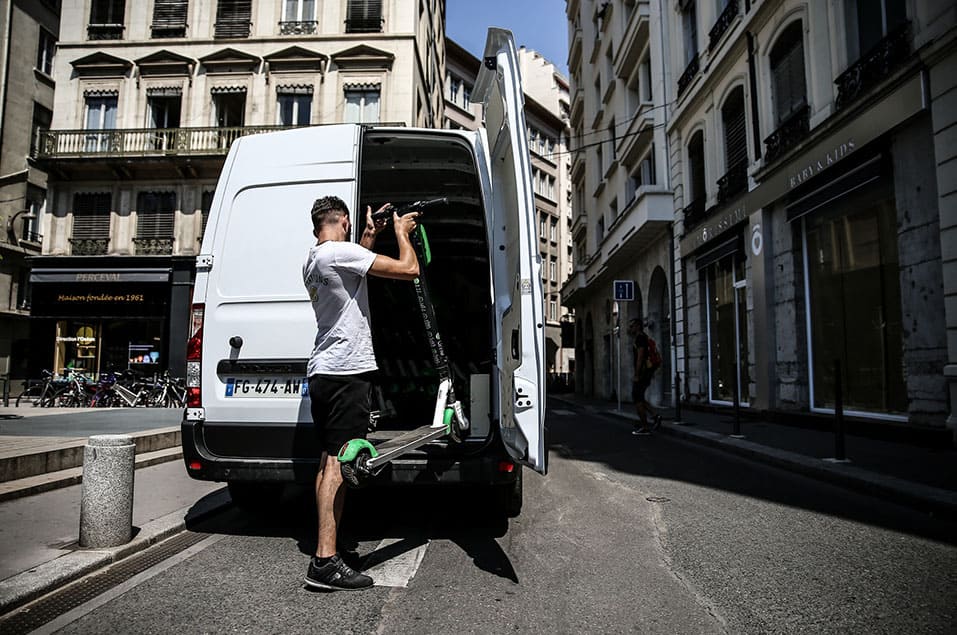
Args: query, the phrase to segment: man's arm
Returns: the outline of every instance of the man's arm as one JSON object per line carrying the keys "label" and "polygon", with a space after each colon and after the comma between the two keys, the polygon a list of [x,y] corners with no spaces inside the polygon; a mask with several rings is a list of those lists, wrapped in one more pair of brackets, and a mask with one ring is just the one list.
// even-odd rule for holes
{"label": "man's arm", "polygon": [[404,280],[411,280],[419,276],[419,264],[408,234],[415,229],[416,225],[415,219],[418,215],[417,211],[400,217],[393,213],[393,223],[399,250],[399,258],[395,259],[378,253],[368,272],[371,275],[386,278]]}
{"label": "man's arm", "polygon": [[[367,206],[366,221],[365,227],[359,241],[359,244],[370,251],[374,249],[377,235],[385,225],[385,221],[381,221],[377,223],[372,220],[372,211],[370,206]],[[390,204],[386,203],[378,211],[385,209]]]}

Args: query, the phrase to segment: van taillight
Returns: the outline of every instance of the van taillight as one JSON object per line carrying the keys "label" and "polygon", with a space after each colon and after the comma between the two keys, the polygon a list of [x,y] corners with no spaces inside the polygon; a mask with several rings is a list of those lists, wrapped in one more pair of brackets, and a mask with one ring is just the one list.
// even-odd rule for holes
{"label": "van taillight", "polygon": [[191,314],[191,336],[187,343],[186,364],[187,407],[201,407],[201,376],[202,340],[204,313],[204,304],[193,304]]}

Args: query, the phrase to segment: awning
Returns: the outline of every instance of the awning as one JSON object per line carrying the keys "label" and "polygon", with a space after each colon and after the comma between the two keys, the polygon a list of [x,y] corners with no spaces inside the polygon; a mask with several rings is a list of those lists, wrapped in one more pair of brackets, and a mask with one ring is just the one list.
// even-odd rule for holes
{"label": "awning", "polygon": [[30,283],[68,283],[87,284],[92,283],[161,282],[169,282],[171,269],[165,268],[106,270],[90,270],[50,268],[48,269],[33,269],[30,274]]}

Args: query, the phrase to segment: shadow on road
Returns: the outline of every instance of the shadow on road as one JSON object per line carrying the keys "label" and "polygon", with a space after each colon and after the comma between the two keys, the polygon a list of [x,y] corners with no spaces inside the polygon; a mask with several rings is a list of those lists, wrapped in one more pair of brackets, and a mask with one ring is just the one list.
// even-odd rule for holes
{"label": "shadow on road", "polygon": [[[386,538],[397,541],[362,555],[361,567],[366,569],[391,559],[435,539],[448,540],[462,549],[479,569],[518,583],[518,577],[508,557],[496,540],[508,532],[508,520],[495,511],[496,502],[486,489],[466,486],[444,487],[417,486],[372,488],[348,491],[340,533],[340,552],[360,549],[360,543],[378,543]],[[315,553],[317,542],[317,515],[311,487],[299,485],[287,485],[279,499],[265,502],[259,510],[244,510],[232,504],[216,514],[204,514],[200,512],[220,492],[212,494],[197,502],[186,517],[187,529],[196,532],[243,536],[285,537],[295,541],[301,553],[308,556]]]}
{"label": "shadow on road", "polygon": [[950,544],[957,544],[957,521],[937,518],[933,515],[838,487],[661,434],[633,437],[631,423],[612,416],[589,412],[562,405],[576,414],[562,416],[549,411],[546,420],[548,449],[551,453],[577,460],[599,463],[619,472],[684,482],[778,503],[924,537]]}

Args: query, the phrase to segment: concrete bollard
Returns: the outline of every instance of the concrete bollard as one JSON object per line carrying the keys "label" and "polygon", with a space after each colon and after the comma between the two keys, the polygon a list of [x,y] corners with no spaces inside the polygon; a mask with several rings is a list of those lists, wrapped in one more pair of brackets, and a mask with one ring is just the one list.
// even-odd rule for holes
{"label": "concrete bollard", "polygon": [[135,446],[129,435],[93,435],[84,449],[84,460],[81,493],[80,526],[79,543],[81,547],[94,548],[112,547],[128,543],[132,537],[132,524]]}

